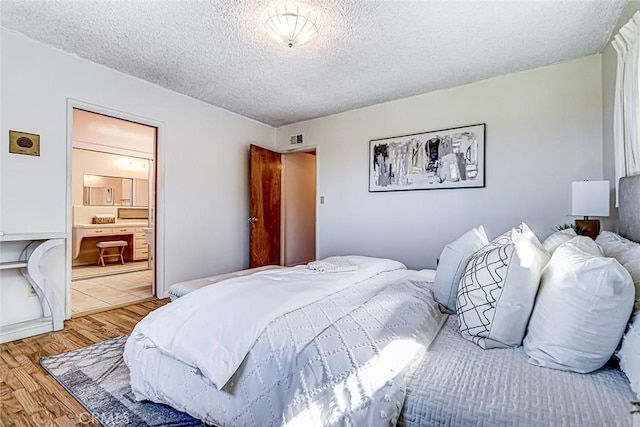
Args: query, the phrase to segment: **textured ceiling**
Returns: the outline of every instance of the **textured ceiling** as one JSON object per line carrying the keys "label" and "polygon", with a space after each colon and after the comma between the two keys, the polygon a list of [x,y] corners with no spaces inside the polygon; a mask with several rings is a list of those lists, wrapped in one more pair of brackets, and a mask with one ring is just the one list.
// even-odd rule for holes
{"label": "textured ceiling", "polygon": [[2,26],[84,58],[268,124],[278,126],[396,99],[594,54],[602,50],[627,0],[427,0],[417,1],[307,0],[319,16],[320,35],[308,44],[290,49],[277,43],[265,33],[262,15],[270,0],[167,0],[137,1],[1,0]]}

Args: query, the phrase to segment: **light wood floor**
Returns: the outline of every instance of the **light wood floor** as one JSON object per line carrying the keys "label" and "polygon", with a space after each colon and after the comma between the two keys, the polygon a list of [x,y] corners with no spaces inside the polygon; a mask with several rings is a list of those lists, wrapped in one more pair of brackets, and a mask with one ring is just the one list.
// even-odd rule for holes
{"label": "light wood floor", "polygon": [[136,323],[151,311],[169,302],[169,298],[136,304],[67,321],[63,330],[15,341],[0,345],[0,426],[53,426],[62,427],[80,425],[100,426],[100,424],[90,416],[82,406],[39,365],[39,357],[60,354],[126,334],[131,332]]}

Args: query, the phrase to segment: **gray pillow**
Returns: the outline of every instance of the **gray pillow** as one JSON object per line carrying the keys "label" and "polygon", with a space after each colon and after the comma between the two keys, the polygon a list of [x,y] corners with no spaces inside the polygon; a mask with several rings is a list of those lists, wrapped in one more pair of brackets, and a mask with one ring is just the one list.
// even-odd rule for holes
{"label": "gray pillow", "polygon": [[451,312],[455,312],[456,296],[458,285],[468,261],[475,252],[487,244],[488,240],[482,225],[467,232],[455,241],[450,243],[445,247],[440,256],[435,279],[434,290],[434,296],[437,302]]}

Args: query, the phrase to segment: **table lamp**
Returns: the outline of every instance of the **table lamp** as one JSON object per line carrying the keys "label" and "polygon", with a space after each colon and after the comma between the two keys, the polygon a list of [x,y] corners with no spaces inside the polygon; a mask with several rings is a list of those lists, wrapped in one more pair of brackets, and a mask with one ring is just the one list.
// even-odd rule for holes
{"label": "table lamp", "polygon": [[572,210],[571,215],[576,216],[583,216],[583,220],[575,220],[576,227],[585,235],[595,239],[600,231],[600,223],[599,219],[589,219],[589,216],[605,217],[609,216],[610,198],[610,188],[609,181],[604,180],[598,181],[586,181],[572,182]]}

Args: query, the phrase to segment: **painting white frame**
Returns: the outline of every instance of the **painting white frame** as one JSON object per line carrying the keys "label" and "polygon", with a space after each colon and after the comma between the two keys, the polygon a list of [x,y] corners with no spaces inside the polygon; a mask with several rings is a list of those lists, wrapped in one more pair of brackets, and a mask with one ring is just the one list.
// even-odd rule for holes
{"label": "painting white frame", "polygon": [[387,138],[371,140],[369,148],[369,192],[470,188],[485,188],[485,145],[486,123]]}

